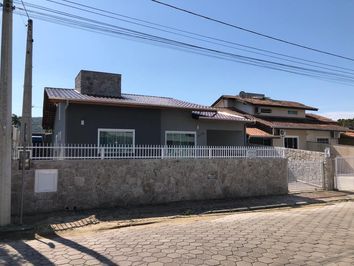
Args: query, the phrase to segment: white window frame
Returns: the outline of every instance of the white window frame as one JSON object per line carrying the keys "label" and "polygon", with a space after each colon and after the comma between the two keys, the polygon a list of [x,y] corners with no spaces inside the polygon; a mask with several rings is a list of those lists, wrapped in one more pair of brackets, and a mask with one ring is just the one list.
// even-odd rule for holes
{"label": "white window frame", "polygon": [[135,129],[120,129],[104,128],[98,128],[98,132],[97,137],[98,141],[97,142],[99,147],[100,145],[100,132],[126,132],[133,133],[133,142],[132,146],[135,147]]}
{"label": "white window frame", "polygon": [[[316,140],[317,143],[326,144],[330,144],[330,139],[326,137],[317,137]],[[325,139],[329,142],[325,143],[317,141],[320,139]]]}
{"label": "white window frame", "polygon": [[197,136],[196,131],[171,131],[167,130],[166,132],[165,130],[165,145],[167,145],[167,134],[176,134],[174,133],[183,134],[194,134],[194,141],[195,145],[193,146],[197,146]]}
{"label": "white window frame", "polygon": [[297,148],[295,149],[299,149],[300,145],[299,140],[299,136],[295,136],[287,135],[285,137],[284,135],[283,145],[285,148],[285,139],[288,138],[296,138],[297,140]]}

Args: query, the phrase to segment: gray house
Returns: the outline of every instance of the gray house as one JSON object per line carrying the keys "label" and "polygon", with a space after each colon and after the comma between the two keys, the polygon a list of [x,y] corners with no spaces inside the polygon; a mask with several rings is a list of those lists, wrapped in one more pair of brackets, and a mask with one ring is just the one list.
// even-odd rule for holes
{"label": "gray house", "polygon": [[223,112],[211,107],[190,103],[172,98],[138,95],[121,93],[121,74],[115,74],[81,70],[75,80],[75,89],[45,88],[44,92],[43,123],[43,128],[53,131],[53,144],[83,144],[106,145],[178,145],[201,146],[208,145],[213,146],[246,145],[245,125],[253,121],[242,116]]}

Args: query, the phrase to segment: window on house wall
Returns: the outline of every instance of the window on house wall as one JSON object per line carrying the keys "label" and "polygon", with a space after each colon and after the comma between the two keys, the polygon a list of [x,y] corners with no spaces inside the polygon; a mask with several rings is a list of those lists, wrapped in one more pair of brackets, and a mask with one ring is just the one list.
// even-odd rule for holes
{"label": "window on house wall", "polygon": [[288,114],[291,115],[298,115],[298,111],[294,110],[288,110]]}
{"label": "window on house wall", "polygon": [[317,143],[329,144],[329,139],[327,138],[317,138]]}
{"label": "window on house wall", "polygon": [[165,134],[165,144],[168,145],[188,146],[195,146],[196,144],[196,133],[194,132],[171,131],[166,131]]}
{"label": "window on house wall", "polygon": [[135,130],[131,129],[98,129],[98,144],[99,146],[112,145],[129,145],[134,146],[135,144]]}
{"label": "window on house wall", "polygon": [[272,109],[270,108],[261,108],[260,111],[262,113],[272,113]]}
{"label": "window on house wall", "polygon": [[284,137],[284,146],[285,148],[298,149],[298,144],[299,140],[298,137],[291,137],[287,136],[289,137]]}

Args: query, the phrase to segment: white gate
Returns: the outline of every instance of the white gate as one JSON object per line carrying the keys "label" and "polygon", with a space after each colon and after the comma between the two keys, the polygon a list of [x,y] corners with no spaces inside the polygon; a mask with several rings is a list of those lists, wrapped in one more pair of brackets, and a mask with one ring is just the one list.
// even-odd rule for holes
{"label": "white gate", "polygon": [[324,161],[320,160],[321,161],[312,161],[292,160],[288,160],[288,186],[289,192],[301,192],[321,190],[324,188]]}
{"label": "white gate", "polygon": [[354,157],[337,157],[335,160],[335,171],[336,175],[335,182],[335,188],[339,190],[346,191],[353,191],[354,193]]}

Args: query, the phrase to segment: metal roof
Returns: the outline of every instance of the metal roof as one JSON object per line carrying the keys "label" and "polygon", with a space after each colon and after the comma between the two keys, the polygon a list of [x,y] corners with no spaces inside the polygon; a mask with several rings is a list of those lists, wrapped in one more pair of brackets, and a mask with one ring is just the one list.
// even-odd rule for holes
{"label": "metal roof", "polygon": [[62,102],[81,104],[104,105],[132,108],[142,108],[165,109],[173,109],[188,110],[192,111],[192,115],[197,115],[200,119],[204,119],[238,121],[248,121],[250,120],[242,116],[218,112],[216,108],[192,103],[168,97],[148,96],[145,95],[129,94],[122,93],[120,98],[106,97],[95,96],[82,94],[74,89],[54,88],[46,87],[44,91],[43,118],[43,127],[47,129],[52,128],[54,121],[56,109],[55,104]]}
{"label": "metal roof", "polygon": [[244,116],[232,114],[225,112],[220,111],[214,112],[204,112],[206,111],[201,112],[197,111],[193,111],[192,114],[198,116],[199,119],[215,120],[234,121],[253,121],[244,117]]}
{"label": "metal roof", "polygon": [[74,89],[52,88],[45,88],[45,94],[47,94],[49,101],[54,102],[63,102],[67,101],[71,102],[102,105],[130,106],[152,107],[169,108],[177,108],[195,110],[214,111],[217,109],[210,107],[206,106],[187,102],[172,98],[167,97],[147,96],[146,95],[128,94],[122,93],[120,98],[94,96],[82,94]]}

